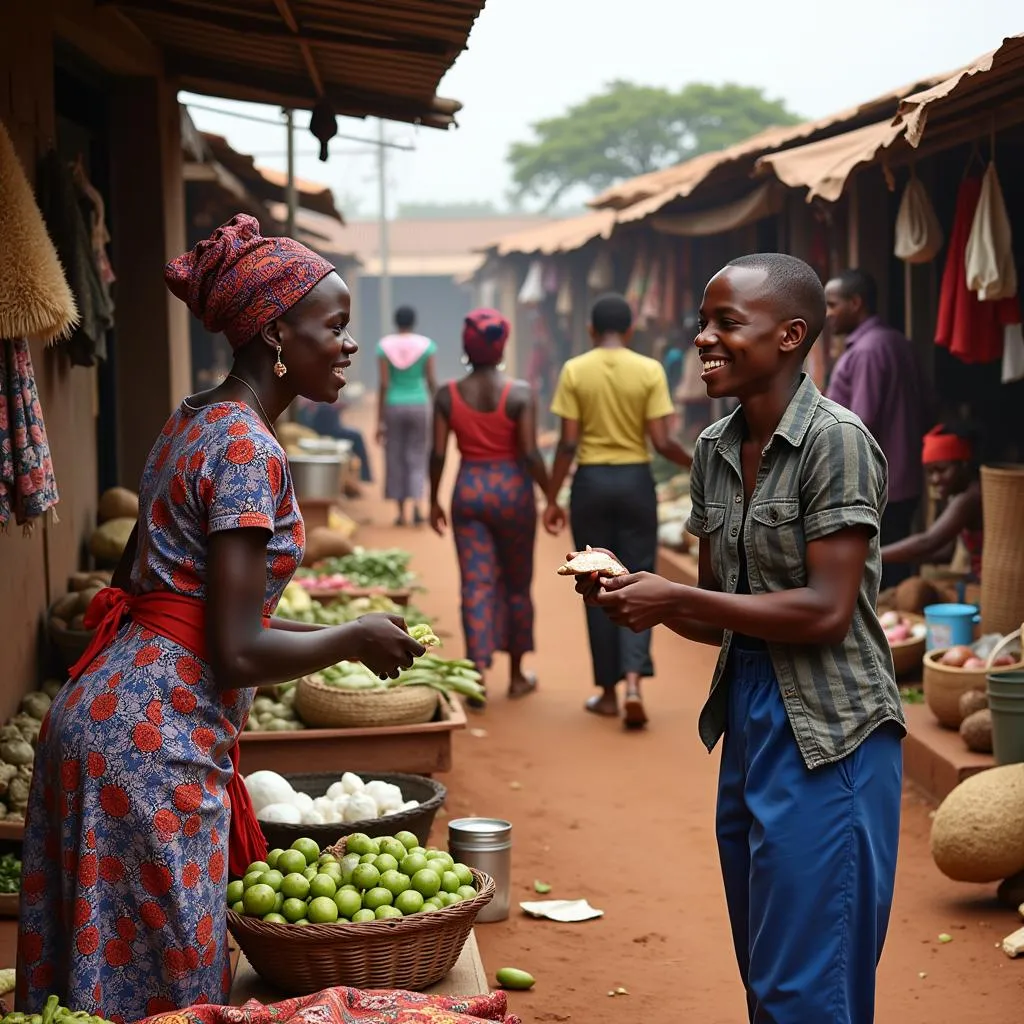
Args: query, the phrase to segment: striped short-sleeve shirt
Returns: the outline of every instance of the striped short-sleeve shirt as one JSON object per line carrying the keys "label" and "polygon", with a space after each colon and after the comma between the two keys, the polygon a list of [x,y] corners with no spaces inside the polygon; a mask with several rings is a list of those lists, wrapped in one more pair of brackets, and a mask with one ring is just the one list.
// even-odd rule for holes
{"label": "striped short-sleeve shirt", "polygon": [[[763,454],[749,508],[745,504],[740,453],[744,429],[741,410],[707,428],[697,441],[691,473],[692,514],[687,528],[709,548],[715,577],[723,592],[736,592],[740,573],[739,543],[742,536],[750,591],[758,595],[807,585],[806,546],[810,542],[849,527],[865,527],[872,533],[869,552],[850,629],[844,640],[837,645],[767,643],[794,736],[808,769],[828,764],[847,756],[879,725],[887,721],[905,724],[889,646],[875,611],[881,572],[879,526],[886,499],[887,469],[883,454],[859,418],[822,396],[810,377],[805,376]],[[701,738],[710,751],[724,732],[727,709],[727,666],[733,633],[726,630],[709,697],[698,720]]]}

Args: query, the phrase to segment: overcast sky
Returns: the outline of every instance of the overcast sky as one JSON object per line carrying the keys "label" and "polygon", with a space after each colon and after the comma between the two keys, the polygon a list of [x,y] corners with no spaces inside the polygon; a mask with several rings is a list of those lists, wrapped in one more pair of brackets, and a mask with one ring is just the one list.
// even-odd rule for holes
{"label": "overcast sky", "polygon": [[[618,78],[674,88],[693,81],[758,85],[808,119],[847,107],[922,76],[952,70],[999,45],[1004,36],[1024,31],[1024,7],[1019,0],[870,0],[827,5],[819,0],[717,0],[705,4],[684,0],[488,0],[464,51],[441,84],[438,94],[464,102],[457,129],[447,132],[392,123],[387,126],[388,139],[414,145],[416,150],[389,155],[389,207],[398,202],[503,201],[510,184],[505,159],[509,143],[529,138],[531,122],[558,114]],[[342,204],[349,198],[358,200],[364,217],[377,212],[375,148],[356,142],[333,139],[329,163],[318,162],[304,112],[297,115],[300,176],[330,185]],[[224,134],[236,149],[257,155],[257,162],[284,169],[284,130],[193,109],[193,118],[201,129]],[[183,100],[277,117],[277,109],[182,94]],[[339,132],[376,138],[377,122],[339,118]]]}

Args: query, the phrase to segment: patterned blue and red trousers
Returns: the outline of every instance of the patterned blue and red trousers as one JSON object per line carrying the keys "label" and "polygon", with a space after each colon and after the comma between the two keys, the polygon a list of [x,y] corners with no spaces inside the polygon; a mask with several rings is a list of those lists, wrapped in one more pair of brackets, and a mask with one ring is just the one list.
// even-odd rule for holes
{"label": "patterned blue and red trousers", "polygon": [[514,461],[462,462],[456,481],[452,505],[453,530],[460,567],[462,618],[467,658],[481,668],[490,667],[493,654],[502,650],[516,657],[533,650],[534,609],[531,595],[536,527],[536,508],[532,481],[522,464]]}

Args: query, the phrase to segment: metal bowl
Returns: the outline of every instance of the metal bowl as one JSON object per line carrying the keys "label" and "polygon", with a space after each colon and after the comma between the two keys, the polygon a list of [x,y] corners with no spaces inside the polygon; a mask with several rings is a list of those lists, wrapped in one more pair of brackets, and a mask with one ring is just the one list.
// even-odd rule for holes
{"label": "metal bowl", "polygon": [[289,454],[288,459],[296,494],[300,502],[303,498],[322,499],[333,499],[340,495],[342,488],[342,481],[345,458],[341,454],[325,455],[303,454]]}

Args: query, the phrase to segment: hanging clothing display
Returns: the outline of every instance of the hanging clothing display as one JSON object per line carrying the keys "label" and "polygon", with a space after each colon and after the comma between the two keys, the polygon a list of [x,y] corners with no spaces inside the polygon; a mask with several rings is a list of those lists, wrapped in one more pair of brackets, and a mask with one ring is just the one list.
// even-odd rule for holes
{"label": "hanging clothing display", "polygon": [[49,343],[69,337],[78,319],[78,311],[62,267],[29,183],[5,126],[0,122],[0,229],[0,250],[0,338],[26,338]]}
{"label": "hanging clothing display", "polygon": [[970,364],[992,363],[1001,360],[1003,352],[1004,330],[1007,325],[1021,322],[1020,306],[1017,297],[991,302],[984,302],[968,288],[965,258],[968,241],[981,195],[982,179],[974,176],[963,179],[960,186],[941,286],[935,342],[962,362]]}
{"label": "hanging clothing display", "polygon": [[5,530],[12,516],[29,533],[36,520],[55,507],[59,499],[48,440],[37,390],[28,342],[24,339],[0,339],[0,528]]}
{"label": "hanging clothing display", "polygon": [[533,260],[530,265],[518,295],[518,300],[520,304],[528,306],[540,304],[544,299],[543,276],[543,266],[540,260]]}
{"label": "hanging clothing display", "polygon": [[910,179],[904,191],[895,223],[895,236],[894,255],[908,264],[927,263],[934,259],[941,250],[944,240],[942,228],[924,186],[912,170]]}
{"label": "hanging clothing display", "polygon": [[1012,324],[1005,327],[1003,356],[1001,372],[1001,383],[1006,384],[1024,380],[1024,335],[1021,324]]}
{"label": "hanging clothing display", "polygon": [[556,314],[560,316],[571,316],[573,308],[572,292],[571,281],[568,275],[563,277],[557,294],[556,303]]}
{"label": "hanging clothing display", "polygon": [[967,287],[978,294],[979,300],[990,301],[1012,298],[1017,295],[1017,277],[1012,248],[1012,231],[994,161],[990,161],[984,176],[979,199],[965,253]]}
{"label": "hanging clothing display", "polygon": [[679,316],[678,288],[677,275],[677,249],[675,244],[670,244],[665,251],[662,298],[662,315],[665,322],[671,324],[676,322]]}
{"label": "hanging clothing display", "polygon": [[633,311],[634,319],[639,317],[642,301],[646,293],[649,281],[647,252],[645,247],[641,246],[637,252],[624,296]]}
{"label": "hanging clothing display", "polygon": [[105,205],[103,198],[88,178],[80,155],[72,167],[73,178],[86,206],[94,255],[103,283],[108,286],[112,285],[116,279],[107,251],[111,238],[106,226]]}
{"label": "hanging clothing display", "polygon": [[652,262],[648,273],[645,291],[641,300],[637,320],[642,327],[658,322],[662,317],[662,298],[663,274],[661,261],[656,257]]}
{"label": "hanging clothing display", "polygon": [[81,320],[67,345],[71,361],[74,365],[93,366],[97,359],[106,359],[106,334],[113,326],[113,303],[109,287],[104,281],[96,258],[91,231],[81,205],[81,197],[71,170],[54,149],[40,160],[38,175],[40,203],[49,232],[55,243],[81,314]]}
{"label": "hanging clothing display", "polygon": [[602,247],[597,254],[587,276],[587,287],[594,292],[610,291],[614,286],[614,270],[610,253],[606,247]]}

